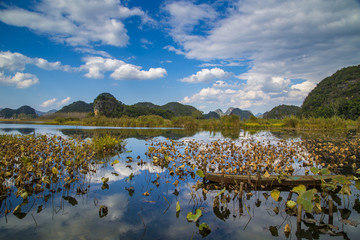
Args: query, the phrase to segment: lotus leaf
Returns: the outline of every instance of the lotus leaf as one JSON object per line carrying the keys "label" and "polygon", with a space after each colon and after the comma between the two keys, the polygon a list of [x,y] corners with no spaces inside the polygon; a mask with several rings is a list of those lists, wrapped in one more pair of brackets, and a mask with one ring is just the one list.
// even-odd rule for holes
{"label": "lotus leaf", "polygon": [[201,223],[199,226],[199,230],[202,231],[211,231],[211,230],[207,223]]}
{"label": "lotus leaf", "polygon": [[101,180],[103,184],[106,184],[109,180],[109,178],[102,177]]}
{"label": "lotus leaf", "polygon": [[295,187],[291,190],[291,191],[296,193],[300,195],[301,193],[306,191],[306,187],[303,185],[299,185]]}
{"label": "lotus leaf", "polygon": [[322,175],[326,175],[330,174],[330,170],[328,168],[324,168],[320,170],[321,174]]}
{"label": "lotus leaf", "polygon": [[111,164],[112,166],[120,162],[119,161],[117,158],[116,160],[114,160]]}
{"label": "lotus leaf", "polygon": [[316,167],[311,167],[310,171],[315,175],[319,173],[321,171]]}
{"label": "lotus leaf", "polygon": [[290,233],[291,231],[291,226],[288,224],[286,224],[284,228],[284,232],[286,233]]}
{"label": "lotus leaf", "polygon": [[194,214],[191,212],[190,211],[187,215],[187,220],[191,222],[193,221],[194,222],[198,221],[198,220],[201,216],[202,215],[202,211],[200,209],[196,209],[196,213]]}
{"label": "lotus leaf", "polygon": [[278,230],[276,226],[271,226],[270,225],[269,230],[271,233],[271,235],[277,237],[278,235]]}
{"label": "lotus leaf", "polygon": [[293,201],[293,200],[289,200],[286,202],[286,206],[291,209],[294,209],[296,206],[296,202]]}
{"label": "lotus leaf", "polygon": [[24,191],[20,196],[24,199],[27,199],[28,195],[29,195],[28,192]]}
{"label": "lotus leaf", "polygon": [[301,205],[306,212],[311,213],[313,209],[312,199],[313,199],[315,193],[317,192],[316,189],[311,189],[300,193],[297,199],[297,203]]}
{"label": "lotus leaf", "polygon": [[270,196],[276,201],[278,201],[280,196],[280,191],[276,189],[275,189],[271,191]]}
{"label": "lotus leaf", "polygon": [[204,178],[205,176],[202,170],[197,170],[196,173],[198,176]]}

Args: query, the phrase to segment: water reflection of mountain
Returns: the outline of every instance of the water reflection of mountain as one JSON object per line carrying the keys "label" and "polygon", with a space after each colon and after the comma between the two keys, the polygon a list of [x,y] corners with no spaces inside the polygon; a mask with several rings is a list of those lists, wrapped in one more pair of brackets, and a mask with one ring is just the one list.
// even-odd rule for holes
{"label": "water reflection of mountain", "polygon": [[13,131],[17,132],[16,131],[23,135],[33,134],[35,131],[35,129],[33,128],[4,128],[0,129],[0,130],[6,133],[9,133]]}
{"label": "water reflection of mountain", "polygon": [[190,137],[195,135],[197,131],[196,130],[176,129],[61,129],[60,131],[65,135],[72,137],[84,139],[86,138],[90,138],[94,136],[100,136],[110,134],[113,136],[117,136],[124,139],[129,138],[144,139],[161,136],[167,138],[175,140],[180,139],[184,137]]}

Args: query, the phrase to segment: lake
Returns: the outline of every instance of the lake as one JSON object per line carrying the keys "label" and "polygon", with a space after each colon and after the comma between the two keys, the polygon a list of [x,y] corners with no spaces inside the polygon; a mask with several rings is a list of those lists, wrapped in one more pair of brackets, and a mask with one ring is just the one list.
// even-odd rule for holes
{"label": "lake", "polygon": [[[0,239],[221,239],[345,239],[358,239],[360,229],[357,225],[360,220],[360,211],[359,190],[352,184],[350,197],[339,194],[332,196],[334,203],[333,219],[329,219],[326,200],[322,199],[320,203],[325,210],[319,213],[303,214],[303,220],[299,229],[296,216],[286,211],[286,201],[290,191],[281,191],[280,195],[283,200],[275,201],[270,195],[271,190],[265,189],[248,190],[241,202],[234,192],[228,189],[221,195],[222,187],[204,190],[194,187],[202,178],[198,176],[185,175],[181,176],[171,174],[168,168],[153,164],[153,155],[149,154],[149,148],[155,148],[164,143],[178,145],[180,155],[185,154],[187,143],[197,143],[201,149],[213,142],[230,143],[237,147],[244,143],[268,144],[266,146],[277,146],[280,142],[292,143],[307,139],[317,139],[336,143],[349,141],[359,137],[355,131],[343,132],[327,132],[261,131],[231,130],[216,132],[174,129],[124,128],[112,128],[73,126],[60,126],[17,124],[0,124],[0,134],[40,135],[57,136],[72,139],[89,139],[96,135],[109,134],[123,138],[126,143],[124,152],[107,159],[94,166],[96,172],[86,174],[79,184],[88,190],[83,194],[79,194],[74,187],[69,190],[62,188],[55,192],[46,191],[29,197],[26,204],[21,207],[21,214],[5,213],[7,209],[12,209],[23,201],[21,197],[16,198],[14,194],[0,201]],[[197,222],[188,221],[187,217],[189,212],[195,213],[199,208],[202,214]],[[294,175],[302,175],[304,171],[294,159]],[[199,226],[205,222],[211,231],[200,231]],[[288,224],[291,228],[291,233],[286,235],[283,228]],[[109,178],[106,188],[102,181],[103,177]],[[350,167],[344,166],[342,174],[348,173]],[[107,207],[106,213],[100,211],[103,205]],[[220,202],[217,208],[215,200],[221,197]],[[292,194],[292,200],[296,201],[296,194]],[[223,201],[222,195],[230,199]],[[180,163],[174,160],[180,170]],[[176,210],[179,203],[180,211]],[[356,161],[360,160],[357,154]],[[120,161],[111,165],[116,160]]]}

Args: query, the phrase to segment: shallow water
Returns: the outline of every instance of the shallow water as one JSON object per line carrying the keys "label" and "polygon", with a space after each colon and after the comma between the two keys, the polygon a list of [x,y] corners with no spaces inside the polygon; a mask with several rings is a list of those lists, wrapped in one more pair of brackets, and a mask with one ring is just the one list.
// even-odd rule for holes
{"label": "shallow water", "polygon": [[[197,191],[191,187],[199,178],[192,179],[189,175],[175,187],[173,183],[178,177],[170,175],[167,169],[152,165],[151,160],[146,154],[151,143],[171,139],[179,141],[195,140],[201,142],[206,142],[220,139],[229,139],[240,142],[246,139],[276,142],[284,138],[296,141],[310,137],[309,133],[289,132],[272,132],[266,131],[250,132],[242,130],[235,132],[226,132],[188,131],[180,129],[136,129],[65,126],[55,126],[16,124],[0,124],[0,134],[45,134],[79,138],[90,138],[95,135],[111,134],[123,137],[126,142],[126,152],[105,160],[109,163],[119,159],[119,164],[98,164],[96,173],[85,177],[82,184],[89,190],[86,194],[77,195],[75,188],[68,191],[64,190],[54,193],[45,192],[29,199],[29,203],[22,208],[22,215],[4,214],[5,207],[16,206],[23,200],[14,196],[2,203],[0,211],[0,239],[203,239],[247,239],[286,239],[284,232],[284,225],[289,223],[292,229],[289,239],[358,239],[360,228],[342,223],[341,219],[360,221],[360,212],[359,191],[353,187],[351,197],[338,200],[335,204],[338,210],[334,214],[333,225],[339,229],[333,230],[340,236],[332,236],[328,233],[322,233],[320,228],[308,223],[302,223],[301,229],[297,229],[296,216],[290,216],[285,211],[285,202],[276,202],[271,198],[266,199],[264,193],[270,194],[270,191],[252,191],[253,196],[245,197],[241,205],[237,197],[228,204],[222,204],[220,209],[213,208],[213,201],[219,190],[208,191],[205,199],[201,189]],[[186,218],[188,212],[195,213],[195,209],[202,209],[202,214],[198,223],[188,222]],[[197,225],[204,222],[212,229],[207,236],[201,235]],[[329,217],[326,213],[313,215],[318,222],[328,223]],[[102,218],[99,214],[99,208],[103,205],[108,207],[108,214]],[[108,189],[102,187],[101,177],[109,177]],[[176,201],[179,201],[181,208],[180,214],[176,212]],[[333,135],[320,133],[317,137],[328,138]],[[345,138],[354,136],[351,133],[338,134]],[[280,193],[284,200],[288,197],[288,191]],[[280,208],[278,215],[272,210],[276,207]],[[134,162],[127,162],[128,157],[132,157]],[[130,173],[134,174],[133,180],[129,180]],[[149,196],[144,196],[143,192],[149,192]],[[141,160],[146,163],[138,165]],[[154,182],[157,178],[158,185]]]}

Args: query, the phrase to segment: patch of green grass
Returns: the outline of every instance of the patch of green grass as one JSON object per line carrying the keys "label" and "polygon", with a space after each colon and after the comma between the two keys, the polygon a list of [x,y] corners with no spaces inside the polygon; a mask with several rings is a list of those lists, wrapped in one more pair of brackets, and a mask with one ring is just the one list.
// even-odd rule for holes
{"label": "patch of green grass", "polygon": [[103,136],[97,136],[93,138],[91,143],[94,150],[96,154],[102,154],[100,153],[109,154],[115,154],[122,151],[124,147],[125,144],[123,140],[117,137],[116,137],[109,135],[105,135]]}

